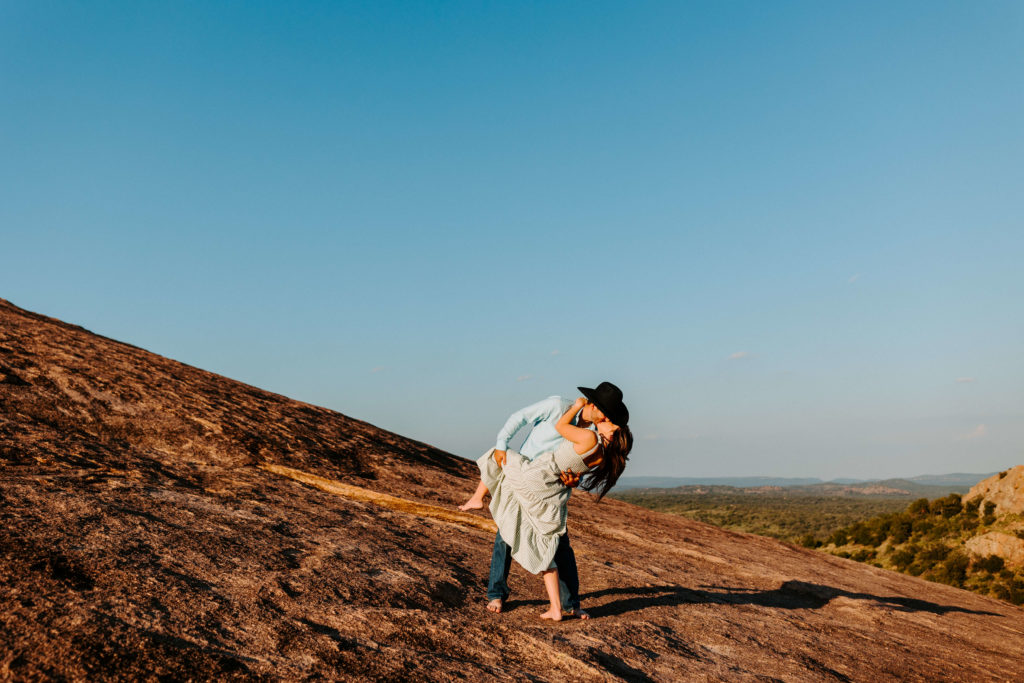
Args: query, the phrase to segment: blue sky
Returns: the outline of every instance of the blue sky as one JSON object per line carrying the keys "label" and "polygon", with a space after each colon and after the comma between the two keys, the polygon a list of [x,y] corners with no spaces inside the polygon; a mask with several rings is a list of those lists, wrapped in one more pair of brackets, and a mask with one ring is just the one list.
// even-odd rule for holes
{"label": "blue sky", "polygon": [[0,7],[0,234],[3,240],[0,297],[200,367],[360,418],[471,458],[488,447],[507,414],[528,402],[608,379],[623,387],[638,440],[627,475],[891,476],[1000,469],[1024,462],[1023,262],[1024,258],[1024,6],[1017,2],[779,3],[72,3],[6,2]]}

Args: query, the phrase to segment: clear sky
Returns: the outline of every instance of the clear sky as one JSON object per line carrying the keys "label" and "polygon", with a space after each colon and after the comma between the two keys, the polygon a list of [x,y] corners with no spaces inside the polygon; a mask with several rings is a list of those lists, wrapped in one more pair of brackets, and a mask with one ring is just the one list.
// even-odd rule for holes
{"label": "clear sky", "polygon": [[638,440],[626,475],[883,477],[958,471],[984,472],[1024,463],[1024,2],[949,2],[372,2],[29,2],[0,3],[0,298],[221,374],[351,415],[471,458],[485,450],[509,413],[529,402],[609,379],[623,387]]}

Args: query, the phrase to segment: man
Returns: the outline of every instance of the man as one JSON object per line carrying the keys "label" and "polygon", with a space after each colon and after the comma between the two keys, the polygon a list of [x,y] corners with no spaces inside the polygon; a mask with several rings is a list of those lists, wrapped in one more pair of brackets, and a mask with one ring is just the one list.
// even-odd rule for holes
{"label": "man", "polygon": [[[527,459],[531,461],[541,454],[556,449],[563,438],[555,429],[556,422],[574,402],[555,395],[511,414],[498,434],[495,449],[496,460],[503,466],[508,444],[523,427],[530,424],[530,431],[519,452]],[[593,429],[600,423],[612,418],[616,424],[625,425],[628,420],[628,411],[623,403],[621,390],[610,382],[603,382],[595,389],[577,387],[588,400],[574,420],[576,426]],[[574,553],[567,533],[560,537],[554,560],[559,570],[559,581],[564,615],[577,615],[584,620],[590,616],[580,608],[578,572]],[[488,585],[488,610],[499,614],[510,593],[507,582],[511,564],[511,550],[498,532],[495,539]],[[561,474],[562,483],[573,488],[579,484],[579,474],[568,471]],[[479,500],[475,494],[461,509],[472,509],[482,507],[482,493]]]}

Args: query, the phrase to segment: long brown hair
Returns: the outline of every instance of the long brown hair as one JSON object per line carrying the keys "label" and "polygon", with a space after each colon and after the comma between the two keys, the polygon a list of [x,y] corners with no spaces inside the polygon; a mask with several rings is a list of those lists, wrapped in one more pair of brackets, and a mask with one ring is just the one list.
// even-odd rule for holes
{"label": "long brown hair", "polygon": [[633,435],[627,426],[621,426],[615,431],[610,440],[603,448],[603,454],[600,463],[595,467],[584,474],[580,487],[584,490],[591,491],[597,491],[597,500],[600,501],[609,490],[613,487],[624,470],[633,444]]}

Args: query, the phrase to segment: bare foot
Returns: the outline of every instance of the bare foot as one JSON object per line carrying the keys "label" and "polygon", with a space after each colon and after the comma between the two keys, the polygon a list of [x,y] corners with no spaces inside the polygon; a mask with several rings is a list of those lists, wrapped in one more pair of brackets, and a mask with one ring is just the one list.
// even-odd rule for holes
{"label": "bare foot", "polygon": [[582,609],[578,608],[576,609],[567,609],[563,610],[563,616],[568,617],[577,617],[582,620],[587,620],[591,618],[588,612]]}
{"label": "bare foot", "polygon": [[540,616],[541,619],[547,619],[555,621],[562,621],[562,613],[560,609],[551,608],[546,612],[542,613]]}
{"label": "bare foot", "polygon": [[503,606],[503,600],[499,599],[493,599],[487,604],[486,609],[491,612],[496,613],[501,613]]}
{"label": "bare foot", "polygon": [[475,497],[470,499],[462,505],[458,506],[458,509],[462,511],[466,511],[483,508],[483,500]]}

